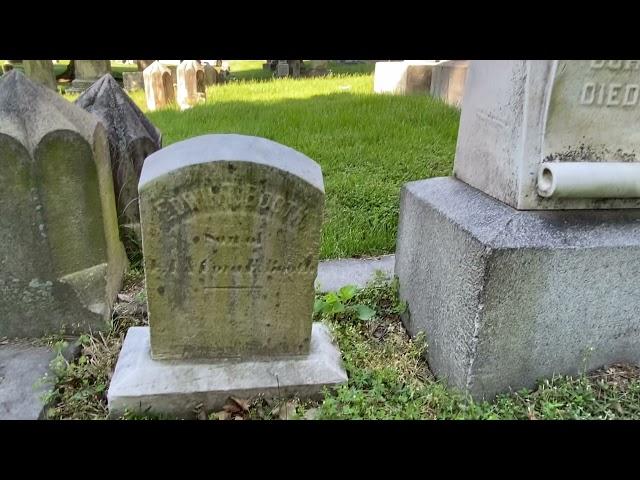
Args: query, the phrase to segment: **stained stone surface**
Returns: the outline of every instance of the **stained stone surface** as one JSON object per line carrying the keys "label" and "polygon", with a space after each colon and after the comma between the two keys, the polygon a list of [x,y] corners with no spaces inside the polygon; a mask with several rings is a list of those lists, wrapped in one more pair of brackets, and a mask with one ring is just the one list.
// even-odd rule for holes
{"label": "stained stone surface", "polygon": [[182,110],[190,108],[206,100],[206,85],[205,70],[203,66],[195,60],[186,60],[181,62],[177,69],[177,100],[178,104]]}
{"label": "stained stone surface", "polygon": [[529,210],[640,208],[640,198],[545,198],[537,194],[538,171],[544,162],[640,162],[640,130],[636,127],[640,120],[640,60],[475,60],[470,62],[465,88],[464,105],[462,109],[453,174],[461,180],[518,209]]}
{"label": "stained stone surface", "polygon": [[320,235],[324,203],[324,189],[321,169],[315,162],[295,150],[265,139],[240,135],[205,135],[171,145],[151,155],[144,164],[139,186],[141,220],[151,335],[151,350],[154,359],[244,357],[306,354],[309,350],[315,278],[317,273]]}
{"label": "stained stone surface", "polygon": [[[97,116],[105,127],[108,139],[119,224],[123,229],[129,229],[133,232],[139,232],[138,184],[144,161],[152,153],[161,148],[161,134],[146,117],[110,74],[106,74],[81,95],[75,102],[81,108]],[[123,238],[129,232],[123,231]]]}
{"label": "stained stone surface", "polygon": [[347,376],[342,364],[340,352],[334,344],[327,327],[319,323],[313,323],[310,352],[303,356],[274,358],[269,361],[253,360],[233,360],[206,362],[185,360],[175,361],[159,361],[151,359],[150,352],[149,327],[133,327],[128,330],[108,392],[108,402],[111,417],[121,415],[124,411],[171,414],[183,418],[194,418],[194,412],[198,407],[208,412],[220,410],[231,396],[248,399],[260,395],[267,397],[295,397],[305,399],[322,399],[322,391],[347,382]]}
{"label": "stained stone surface", "polygon": [[57,86],[52,60],[24,60],[23,65],[25,75],[35,82],[48,87],[57,92]]}
{"label": "stained stone surface", "polygon": [[156,60],[143,71],[145,95],[148,109],[152,111],[163,108],[176,101],[175,96],[174,82],[171,70],[166,66]]}
{"label": "stained stone surface", "polygon": [[425,60],[421,61],[398,61],[376,62],[374,76],[374,93],[389,93],[402,95],[416,93],[429,93],[431,84],[432,70],[441,62],[436,60]]}
{"label": "stained stone surface", "polygon": [[126,255],[119,239],[107,134],[97,119],[47,88],[32,82],[19,71],[11,71],[0,82],[0,160],[3,168],[0,177],[0,336],[15,337],[41,336],[52,333],[85,331],[105,327],[126,266]]}
{"label": "stained stone surface", "polygon": [[461,60],[452,60],[442,62],[434,66],[431,75],[430,89],[431,95],[444,101],[450,105],[461,108],[464,95],[467,73],[469,61]]}
{"label": "stained stone surface", "polygon": [[427,358],[432,371],[453,386],[469,392],[476,398],[489,398],[500,392],[534,387],[537,380],[565,374],[573,375],[614,363],[640,363],[640,319],[638,315],[640,264],[640,210],[524,211],[517,210],[456,179],[446,177],[408,183],[402,189],[395,272],[400,281],[400,297],[409,304],[403,320],[412,336],[424,331],[428,342]]}

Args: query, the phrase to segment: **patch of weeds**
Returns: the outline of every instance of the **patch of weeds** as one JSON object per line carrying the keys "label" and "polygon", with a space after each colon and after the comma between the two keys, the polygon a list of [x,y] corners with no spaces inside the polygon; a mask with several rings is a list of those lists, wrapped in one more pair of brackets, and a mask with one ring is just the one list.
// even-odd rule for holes
{"label": "patch of weeds", "polygon": [[60,352],[67,347],[62,343],[56,344],[59,353],[52,362],[51,368],[55,376],[55,386],[45,400],[50,406],[47,410],[47,419],[106,419],[108,414],[106,395],[112,374],[127,330],[133,326],[146,325],[146,309],[133,299],[142,289],[142,284],[133,282],[135,275],[124,280],[128,293],[121,294],[115,306],[110,328],[106,333],[99,332],[80,336],[79,340],[81,347],[79,357],[69,363]]}
{"label": "patch of weeds", "polygon": [[[195,418],[204,420],[301,419],[634,419],[640,418],[640,368],[626,365],[615,365],[575,377],[559,377],[541,381],[534,390],[525,390],[497,396],[493,401],[476,402],[466,395],[448,387],[432,375],[424,359],[429,338],[421,335],[411,339],[403,327],[400,317],[407,305],[399,300],[397,278],[390,281],[380,275],[363,289],[349,287],[317,297],[314,319],[323,322],[329,326],[342,353],[344,365],[348,374],[348,382],[335,390],[326,390],[322,401],[259,397],[251,399],[230,398],[220,411],[206,411],[199,406],[193,412]],[[58,354],[52,365],[57,381],[50,398],[49,418],[103,419],[107,417],[106,392],[126,331],[129,327],[147,324],[141,274],[129,275],[116,307],[111,328],[106,334],[85,335],[80,338],[82,349],[79,358],[71,362],[64,359],[61,352],[66,348],[64,338],[55,340],[54,347]],[[149,412],[126,412],[121,419],[169,419],[173,417]]]}

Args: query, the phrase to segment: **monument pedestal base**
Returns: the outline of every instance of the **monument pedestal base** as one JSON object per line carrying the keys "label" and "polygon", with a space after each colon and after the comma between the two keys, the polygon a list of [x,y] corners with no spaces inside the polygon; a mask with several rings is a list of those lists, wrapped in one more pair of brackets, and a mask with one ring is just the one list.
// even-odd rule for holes
{"label": "monument pedestal base", "polygon": [[450,386],[467,391],[475,398],[490,398],[500,392],[534,387],[538,380],[558,374],[577,374],[612,363],[640,363],[640,282],[640,209],[612,210],[519,211],[454,178],[448,177],[408,183],[402,190],[395,271],[400,281],[400,296],[409,303],[403,320],[411,335],[425,331],[428,345],[427,358],[434,374],[447,380]]}
{"label": "monument pedestal base", "polygon": [[161,413],[185,418],[194,416],[194,409],[201,404],[206,411],[220,411],[229,397],[250,398],[260,394],[273,397],[321,398],[323,389],[345,383],[348,377],[342,366],[340,351],[332,342],[328,329],[322,324],[314,323],[309,354],[305,356],[263,360],[159,361],[150,358],[149,327],[131,327],[127,333],[108,392],[110,416],[121,415],[124,411]]}

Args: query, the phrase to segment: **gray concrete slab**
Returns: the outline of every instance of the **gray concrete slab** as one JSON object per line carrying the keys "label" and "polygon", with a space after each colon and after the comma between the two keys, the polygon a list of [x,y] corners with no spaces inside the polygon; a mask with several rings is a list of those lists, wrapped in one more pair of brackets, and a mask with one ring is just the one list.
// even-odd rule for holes
{"label": "gray concrete slab", "polygon": [[385,256],[366,258],[329,260],[320,262],[318,268],[318,273],[315,284],[317,290],[322,292],[335,291],[346,285],[355,285],[358,287],[363,287],[371,280],[375,277],[375,273],[378,269],[391,278],[394,274],[395,255],[383,255]]}
{"label": "gray concrete slab", "polygon": [[[0,345],[0,420],[37,420],[43,416],[44,410],[43,397],[51,387],[55,377],[50,373],[47,381],[43,381],[45,376],[49,371],[50,362],[55,356],[51,347],[34,345],[33,342],[23,341],[12,342]],[[71,346],[64,352],[65,358],[70,359],[74,355],[78,348],[76,344],[70,341]]]}
{"label": "gray concrete slab", "polygon": [[320,398],[324,387],[331,387],[347,382],[347,376],[342,364],[340,352],[333,343],[327,327],[319,323],[313,323],[310,354],[304,356],[273,359],[196,361],[192,360],[174,360],[156,361],[151,359],[150,350],[149,327],[133,327],[128,330],[108,392],[110,416],[118,416],[126,411],[149,412],[172,415],[183,418],[193,418],[195,408],[200,404],[205,411],[219,411],[231,396],[250,398],[259,394],[274,397]]}
{"label": "gray concrete slab", "polygon": [[403,320],[410,334],[425,332],[428,343],[427,356],[431,370],[451,385],[467,391],[477,398],[489,398],[498,393],[534,386],[538,380],[556,375],[573,375],[614,363],[640,363],[640,290],[637,280],[640,274],[640,209],[612,210],[519,211],[454,178],[446,177],[408,183],[402,189],[395,269],[400,281],[400,296],[409,304]]}

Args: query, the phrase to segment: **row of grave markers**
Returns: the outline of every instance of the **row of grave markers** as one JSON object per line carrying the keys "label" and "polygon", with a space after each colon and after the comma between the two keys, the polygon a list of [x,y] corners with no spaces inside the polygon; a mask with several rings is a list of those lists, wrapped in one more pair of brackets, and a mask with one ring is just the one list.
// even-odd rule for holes
{"label": "row of grave markers", "polygon": [[[134,176],[137,187],[151,328],[130,329],[108,392],[112,412],[141,407],[183,415],[199,404],[216,409],[232,391],[246,397],[259,393],[317,395],[321,388],[347,381],[338,352],[324,328],[311,325],[311,314],[324,195],[321,167],[304,155],[265,139],[235,135],[214,135],[194,138],[160,149],[160,135],[108,75],[96,83],[74,105],[15,71],[0,78],[0,148],[4,166],[0,182],[0,336],[36,336],[53,331],[79,332],[105,325],[127,261],[118,236],[118,215],[130,225],[127,208],[136,192],[119,177]],[[470,62],[452,177],[411,182],[402,189],[396,257],[401,296],[409,306],[402,319],[412,335],[427,332],[429,366],[437,376],[481,399],[507,390],[534,386],[539,379],[620,362],[640,363],[640,323],[637,316],[640,237],[640,162],[638,158],[638,61],[521,61],[474,61]],[[148,139],[135,161],[124,147],[125,129]]]}
{"label": "row of grave markers", "polygon": [[230,394],[245,396],[256,393],[319,396],[323,388],[346,382],[340,356],[325,327],[311,325],[324,203],[323,177],[319,165],[297,151],[268,140],[240,135],[206,135],[161,148],[161,135],[108,73],[72,103],[14,70],[0,78],[0,151],[5,172],[0,178],[0,337],[37,337],[53,333],[75,334],[105,329],[127,264],[117,225],[134,233],[141,229],[150,327],[129,329],[109,390],[109,406],[113,414],[140,408],[181,415],[189,415],[198,403],[209,409],[221,408]]}

